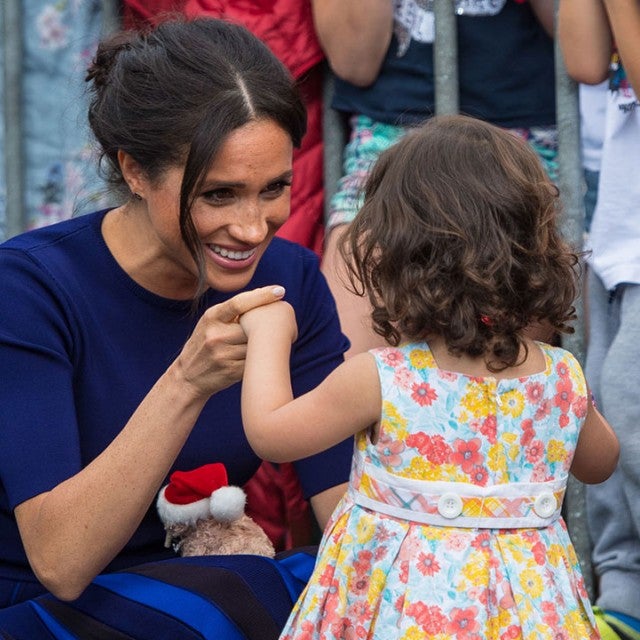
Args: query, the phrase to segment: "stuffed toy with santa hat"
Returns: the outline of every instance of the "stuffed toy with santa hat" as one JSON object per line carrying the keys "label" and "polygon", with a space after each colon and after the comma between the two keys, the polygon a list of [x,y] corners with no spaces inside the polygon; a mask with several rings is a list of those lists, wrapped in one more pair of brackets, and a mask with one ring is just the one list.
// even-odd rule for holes
{"label": "stuffed toy with santa hat", "polygon": [[240,487],[228,485],[226,469],[222,463],[211,463],[190,471],[176,471],[170,475],[169,484],[160,490],[157,501],[157,509],[166,531],[165,547],[173,546],[174,550],[182,556],[250,554],[274,557],[275,553],[273,545],[262,528],[245,513],[246,494]]}

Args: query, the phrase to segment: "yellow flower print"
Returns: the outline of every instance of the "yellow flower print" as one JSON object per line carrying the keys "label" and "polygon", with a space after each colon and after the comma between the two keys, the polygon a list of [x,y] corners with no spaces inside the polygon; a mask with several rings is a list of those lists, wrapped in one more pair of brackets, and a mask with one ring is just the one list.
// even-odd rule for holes
{"label": "yellow flower print", "polygon": [[563,442],[558,440],[550,440],[548,445],[547,454],[547,458],[549,462],[559,462],[565,460],[567,456],[567,452]]}
{"label": "yellow flower print", "polygon": [[[547,625],[538,624],[525,636],[525,640],[553,640],[558,637]],[[588,635],[584,635],[585,638],[589,637]]]}
{"label": "yellow flower print", "polygon": [[585,625],[584,619],[582,616],[581,611],[577,610],[573,610],[568,612],[564,619],[564,625],[566,628],[575,630],[581,632],[585,638],[589,637],[590,635]]}
{"label": "yellow flower print", "polygon": [[493,410],[495,403],[486,386],[472,382],[467,385],[466,392],[461,396],[460,405],[470,412],[474,417],[479,418],[485,417],[489,414],[494,412]]}
{"label": "yellow flower print", "polygon": [[411,461],[409,465],[403,469],[402,474],[415,479],[423,479],[434,480],[434,466],[425,458],[421,456],[416,456],[411,459]]}
{"label": "yellow flower print", "polygon": [[519,417],[522,413],[525,403],[524,395],[517,389],[513,389],[506,392],[501,396],[501,406],[505,412],[515,418]]}
{"label": "yellow flower print", "polygon": [[399,640],[424,640],[424,633],[418,625],[414,625],[409,627],[404,634]]}
{"label": "yellow flower print", "polygon": [[552,566],[559,566],[562,561],[564,556],[563,549],[560,545],[556,544],[550,544],[547,550],[547,557]]}
{"label": "yellow flower print", "polygon": [[412,367],[416,369],[423,369],[435,366],[435,361],[431,353],[428,351],[420,349],[415,349],[410,352],[409,357],[410,362]]}
{"label": "yellow flower print", "polygon": [[357,538],[357,544],[363,544],[368,543],[374,536],[376,532],[376,528],[373,519],[365,518],[361,518],[358,525],[356,534]]}
{"label": "yellow flower print", "polygon": [[383,404],[382,432],[393,432],[397,438],[404,438],[407,434],[407,421],[398,411],[394,404],[388,401],[384,401]]}
{"label": "yellow flower print", "polygon": [[501,607],[500,606],[499,611],[497,618],[497,624],[498,628],[506,628],[510,624],[512,620],[512,616],[510,611]]}
{"label": "yellow flower print", "polygon": [[464,566],[462,572],[463,576],[472,583],[479,584],[487,584],[489,580],[488,574],[489,568],[485,561],[485,556],[483,552],[475,552],[470,554],[468,560]]}
{"label": "yellow flower print", "polygon": [[507,459],[503,447],[498,442],[489,448],[486,463],[488,468],[492,471],[506,473],[507,469]]}
{"label": "yellow flower print", "polygon": [[373,596],[376,600],[384,587],[386,580],[386,574],[381,568],[377,568],[372,572],[370,581],[369,592],[373,594]]}
{"label": "yellow flower print", "polygon": [[524,592],[531,596],[533,598],[538,598],[542,595],[544,586],[542,578],[535,570],[529,569],[525,569],[520,573],[519,578],[520,583]]}

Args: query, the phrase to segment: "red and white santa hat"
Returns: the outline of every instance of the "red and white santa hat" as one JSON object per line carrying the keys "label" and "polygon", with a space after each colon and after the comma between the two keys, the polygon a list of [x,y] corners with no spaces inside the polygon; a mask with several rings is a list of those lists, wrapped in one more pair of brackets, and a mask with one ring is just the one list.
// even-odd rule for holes
{"label": "red and white santa hat", "polygon": [[157,510],[164,525],[179,524],[195,524],[197,520],[213,517],[220,522],[231,522],[241,517],[244,513],[246,494],[240,487],[228,485],[227,473],[223,463],[211,463],[189,471],[176,471],[170,475],[169,484],[160,490],[157,501]]}

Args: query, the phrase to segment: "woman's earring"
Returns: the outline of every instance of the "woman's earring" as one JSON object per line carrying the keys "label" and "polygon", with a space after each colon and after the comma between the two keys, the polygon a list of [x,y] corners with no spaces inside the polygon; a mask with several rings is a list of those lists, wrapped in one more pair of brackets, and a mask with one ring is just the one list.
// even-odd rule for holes
{"label": "woman's earring", "polygon": [[137,200],[142,200],[142,196],[139,194],[135,192],[133,194],[134,199]]}

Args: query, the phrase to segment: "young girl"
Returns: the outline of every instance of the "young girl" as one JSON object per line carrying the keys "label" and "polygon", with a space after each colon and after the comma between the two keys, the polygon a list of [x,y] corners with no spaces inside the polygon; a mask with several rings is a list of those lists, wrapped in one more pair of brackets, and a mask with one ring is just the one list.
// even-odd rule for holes
{"label": "young girl", "polygon": [[435,117],[382,154],[367,183],[364,203],[342,248],[352,267],[352,284],[369,295],[376,329],[392,345],[353,357],[335,370],[317,389],[293,400],[288,371],[290,347],[297,334],[293,310],[282,301],[246,313],[239,320],[249,339],[242,393],[242,413],[247,437],[258,454],[276,462],[306,457],[355,433],[355,445],[349,489],[325,530],[314,574],[291,615],[282,636],[286,638],[457,638],[461,640],[540,638],[586,639],[599,637],[577,559],[560,512],[569,472],[585,483],[599,483],[611,475],[618,457],[618,443],[611,429],[592,405],[580,366],[568,351],[524,338],[524,328],[543,319],[559,331],[571,331],[577,257],[561,240],[556,224],[559,198],[533,151],[513,134],[466,116]]}

